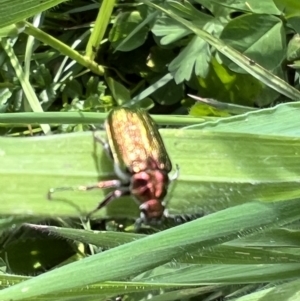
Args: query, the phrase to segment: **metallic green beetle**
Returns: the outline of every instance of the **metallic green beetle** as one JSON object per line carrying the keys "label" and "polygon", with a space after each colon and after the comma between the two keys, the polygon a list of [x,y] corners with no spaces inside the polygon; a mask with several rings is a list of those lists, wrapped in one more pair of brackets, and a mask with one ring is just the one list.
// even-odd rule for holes
{"label": "metallic green beetle", "polygon": [[[107,142],[96,136],[95,139],[102,144],[107,153],[113,160],[115,173],[119,179],[103,181],[99,182],[95,185],[78,187],[79,190],[89,190],[97,188],[101,189],[106,188],[115,188],[115,190],[109,193],[88,216],[102,208],[115,199],[125,195],[130,195],[136,200],[139,205],[140,213],[140,219],[137,220],[137,225],[142,223],[149,224],[159,221],[166,215],[164,201],[170,182],[178,178],[179,170],[176,165],[176,172],[170,179],[168,175],[172,168],[172,165],[159,132],[153,120],[146,111],[140,109],[116,108],[110,112],[105,123],[105,128],[107,135]],[[70,190],[70,187],[62,187],[49,190],[49,199],[53,192],[60,190]]]}

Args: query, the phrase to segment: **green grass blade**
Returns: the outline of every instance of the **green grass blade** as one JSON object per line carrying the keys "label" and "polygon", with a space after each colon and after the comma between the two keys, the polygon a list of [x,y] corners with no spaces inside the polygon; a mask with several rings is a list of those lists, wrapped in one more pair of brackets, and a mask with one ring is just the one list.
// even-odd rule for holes
{"label": "green grass blade", "polygon": [[[43,112],[43,110],[39,102],[39,100],[35,93],[35,92],[29,81],[29,78],[24,74],[23,70],[18,61],[18,59],[15,54],[13,49],[10,44],[10,40],[4,38],[1,40],[1,44],[3,48],[6,52],[9,58],[11,63],[15,70],[17,76],[23,89],[24,93],[31,108],[34,112]],[[51,133],[50,125],[46,124],[41,124],[41,128],[42,128],[44,133],[47,134]]]}
{"label": "green grass blade", "polygon": [[[300,193],[299,180],[300,169],[299,156],[296,150],[300,150],[300,138],[257,134],[249,134],[202,132],[198,130],[165,130],[161,132],[172,161],[180,166],[180,177],[170,188],[168,195],[171,213],[180,213],[213,212],[231,206],[254,200],[269,201],[289,200],[298,197]],[[29,213],[44,216],[76,216],[84,214],[94,208],[98,202],[102,200],[106,192],[101,190],[85,192],[72,191],[55,193],[51,202],[47,201],[46,194],[51,187],[84,185],[96,182],[100,179],[115,178],[112,163],[107,158],[99,144],[95,148],[92,133],[77,133],[65,135],[58,135],[50,137],[18,138],[0,138],[1,151],[0,180],[2,184],[0,203],[0,211],[4,214],[16,215]],[[130,197],[124,197],[99,211],[97,215],[102,216],[136,217],[138,213],[137,206]]]}
{"label": "green grass blade", "polygon": [[[103,124],[107,116],[107,113],[80,112],[45,112],[43,113],[10,113],[0,114],[0,124],[29,124],[27,123],[34,124],[42,123],[57,124]],[[171,125],[175,126],[192,125],[198,124],[205,120],[202,118],[195,118],[187,116],[182,116],[170,115],[166,116],[160,115],[154,115],[153,118],[157,124],[162,125]]]}
{"label": "green grass blade", "polygon": [[1,28],[5,26],[14,24],[18,22],[26,19],[57,5],[66,1],[66,0],[22,0],[23,1],[17,0],[0,0],[0,8],[1,6],[0,15],[0,26]]}
{"label": "green grass blade", "polygon": [[110,21],[111,15],[113,11],[115,3],[115,0],[103,0],[96,20],[95,25],[89,40],[86,47],[86,55],[90,60],[94,60],[96,54],[99,46],[103,38],[108,26]]}
{"label": "green grass blade", "polygon": [[104,68],[96,63],[97,62],[93,61],[86,57],[81,55],[80,53],[70,47],[52,36],[41,30],[31,25],[30,23],[26,22],[20,22],[20,25],[25,24],[26,24],[26,27],[24,31],[26,34],[34,36],[35,38],[44,43],[52,47],[57,50],[62,54],[67,56],[76,61],[76,62],[89,69],[96,74],[101,75],[105,74],[104,73]]}
{"label": "green grass blade", "polygon": [[[181,256],[187,252],[200,247],[205,248],[249,234],[255,229],[259,230],[281,223],[291,222],[300,218],[300,211],[299,200],[288,202],[281,202],[270,204],[253,202],[230,208],[191,222],[121,246],[54,270],[4,290],[0,291],[0,299],[4,301],[12,300],[22,300],[26,298],[33,298],[42,295],[73,289],[98,282],[122,280],[165,263]],[[298,268],[294,266],[289,270]]]}

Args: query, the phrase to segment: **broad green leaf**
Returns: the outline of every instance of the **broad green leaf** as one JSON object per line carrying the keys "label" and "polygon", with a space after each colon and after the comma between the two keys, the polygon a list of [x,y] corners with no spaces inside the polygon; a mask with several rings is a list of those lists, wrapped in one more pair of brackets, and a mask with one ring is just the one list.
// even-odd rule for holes
{"label": "broad green leaf", "polygon": [[204,97],[211,97],[216,99],[227,103],[242,104],[248,106],[253,106],[257,99],[261,94],[264,85],[258,80],[252,76],[248,74],[242,74],[234,72],[225,65],[219,63],[216,59],[212,59],[209,65],[209,71],[208,76],[204,77],[198,76],[199,89],[199,94]]}
{"label": "broad green leaf", "polygon": [[[281,20],[274,16],[270,15],[246,14],[248,15],[243,15],[230,21],[225,27],[220,37],[226,44],[237,50],[268,70],[274,70],[283,60],[286,54],[285,44],[286,46],[285,34],[283,31],[283,24]],[[229,66],[233,71],[240,72],[243,70],[237,67],[234,63],[229,64]],[[226,64],[230,63],[226,60],[225,59]]]}
{"label": "broad green leaf", "polygon": [[111,77],[107,77],[106,80],[106,82],[108,86],[109,87],[113,97],[118,104],[121,105],[122,105],[127,102],[131,99],[129,90],[123,85],[119,82],[115,80]]}
{"label": "broad green leaf", "polygon": [[[277,264],[254,264],[255,255],[266,255],[260,260],[271,261],[272,249],[261,251],[243,247],[243,240],[232,241],[231,231],[238,231],[238,237],[262,230],[264,226],[272,226],[299,219],[299,200],[289,201],[293,197],[299,197],[299,174],[297,150],[300,146],[298,103],[280,105],[276,107],[220,120],[218,123],[206,122],[206,131],[192,130],[161,130],[164,140],[173,162],[180,164],[181,174],[174,187],[170,187],[169,208],[171,212],[181,213],[203,211],[207,213],[234,206],[196,221],[160,233],[164,237],[152,235],[151,240],[145,244],[144,238],[77,262],[38,277],[0,292],[0,299],[15,298],[19,300],[48,293],[49,300],[62,295],[58,291],[65,291],[70,298],[75,291],[82,299],[88,292],[75,289],[80,286],[88,284],[90,296],[97,295],[107,296],[130,291],[130,283],[103,284],[103,281],[120,280],[140,274],[131,287],[137,291],[150,292],[155,284],[161,288],[212,282],[232,283],[283,280],[297,275],[300,269],[297,264],[284,263],[284,259],[280,252],[272,254],[278,259]],[[1,138],[1,154],[0,179],[3,184],[0,205],[0,211],[14,216],[35,217],[58,216],[77,216],[91,210],[106,192],[101,191],[56,193],[51,202],[46,199],[47,190],[52,186],[77,185],[93,182],[105,177],[114,177],[112,164],[103,153],[101,146],[96,146],[96,152],[91,132],[23,139]],[[128,198],[123,198],[99,212],[98,216],[118,216],[135,217],[139,214],[136,204]],[[235,262],[247,261],[247,255],[230,256],[230,250],[243,250],[249,253],[248,264],[213,265],[213,258]],[[89,122],[103,118],[104,114],[83,114],[82,120]],[[196,257],[192,267],[179,262],[189,254]],[[298,261],[297,253],[286,248],[281,251],[290,254],[286,259]],[[141,273],[141,263],[146,271],[156,266],[148,280]],[[167,259],[177,258],[177,266],[161,266]],[[33,116],[25,122],[45,122],[49,113],[38,119]],[[180,238],[190,241],[197,249],[181,245]],[[259,203],[253,200],[287,200],[287,202]],[[228,241],[223,249],[219,244]],[[177,118],[179,123],[188,118]],[[108,237],[107,246],[113,242]],[[136,260],[130,260],[133,253]],[[98,286],[90,285],[100,281]],[[175,271],[180,271],[181,279]],[[201,265],[194,264],[198,259]],[[4,119],[8,114],[0,115]],[[270,237],[277,238],[274,233]],[[250,236],[247,241],[251,245]],[[110,269],[104,269],[108,264]]]}
{"label": "broad green leaf", "polygon": [[[160,88],[155,90],[152,94],[153,99],[158,103],[162,105],[171,105],[179,102],[183,99],[184,95],[184,86],[181,82],[181,84],[176,84],[174,80],[170,81]],[[149,83],[153,83],[154,87],[155,87],[157,76],[150,80],[152,81]]]}
{"label": "broad green leaf", "polygon": [[298,14],[299,15],[294,16],[294,15],[289,18],[287,18],[287,21],[290,26],[296,31],[296,33],[300,34],[300,10]]}
{"label": "broad green leaf", "polygon": [[300,12],[300,5],[299,1],[295,0],[273,0],[275,5],[286,15],[289,16]]}
{"label": "broad green leaf", "polygon": [[[145,41],[148,35],[148,28],[145,26],[138,31],[129,40],[128,37],[131,33],[143,20],[141,15],[139,11],[133,11],[129,12],[124,12],[119,14],[110,32],[109,39],[113,47],[118,49],[120,51],[129,51],[135,49],[144,44]],[[127,39],[126,43],[123,42]]]}

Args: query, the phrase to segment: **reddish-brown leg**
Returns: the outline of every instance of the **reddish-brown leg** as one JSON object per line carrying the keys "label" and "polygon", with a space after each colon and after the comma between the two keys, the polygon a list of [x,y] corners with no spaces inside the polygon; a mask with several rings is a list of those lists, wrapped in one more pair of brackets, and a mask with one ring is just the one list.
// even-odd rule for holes
{"label": "reddish-brown leg", "polygon": [[120,197],[125,195],[129,195],[130,193],[131,192],[127,189],[116,189],[108,194],[103,201],[98,204],[96,208],[88,213],[86,217],[89,219],[91,215],[107,205],[114,200]]}

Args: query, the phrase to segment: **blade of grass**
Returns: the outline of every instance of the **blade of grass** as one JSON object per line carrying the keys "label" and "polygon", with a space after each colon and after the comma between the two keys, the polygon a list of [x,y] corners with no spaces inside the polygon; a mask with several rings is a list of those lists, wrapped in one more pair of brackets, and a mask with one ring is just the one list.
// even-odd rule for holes
{"label": "blade of grass", "polygon": [[[34,91],[29,81],[28,77],[24,74],[23,70],[18,61],[18,59],[14,53],[14,51],[10,44],[10,40],[3,38],[2,37],[1,44],[3,48],[6,52],[14,69],[22,87],[25,95],[26,95],[27,100],[31,108],[34,112],[43,112],[43,110],[39,102],[39,100]],[[50,125],[46,124],[40,124],[41,127],[46,135],[51,133]]]}
{"label": "blade of grass", "polygon": [[253,202],[230,208],[191,222],[118,247],[57,269],[9,288],[0,291],[0,299],[4,301],[12,300],[21,300],[80,287],[94,283],[106,281],[114,281],[127,278],[165,263],[179,257],[184,254],[200,247],[205,248],[252,233],[253,228],[260,232],[267,227],[273,226],[278,223],[287,223],[300,218],[300,211],[299,200],[288,202],[279,202],[270,204]]}
{"label": "blade of grass", "polygon": [[1,6],[0,15],[0,28],[3,28],[5,26],[14,24],[18,22],[26,19],[57,5],[68,0],[23,0],[22,1],[18,0],[0,0],[0,8]]}
{"label": "blade of grass", "polygon": [[[107,116],[107,113],[80,112],[45,112],[43,113],[10,113],[0,114],[0,124],[29,124],[27,123],[34,124],[42,123],[57,124],[103,124]],[[200,124],[198,123],[205,120],[201,118],[195,118],[188,116],[154,115],[152,116],[157,124],[162,125],[174,126],[191,125]]]}
{"label": "blade of grass", "polygon": [[20,25],[26,25],[24,32],[29,35],[33,36],[40,41],[52,47],[57,50],[62,54],[67,56],[76,61],[76,62],[89,69],[96,74],[101,75],[105,74],[104,73],[104,68],[88,58],[84,56],[83,56],[78,52],[67,45],[58,40],[52,36],[37,28],[33,26],[28,22],[20,22]]}
{"label": "blade of grass", "polygon": [[255,134],[260,132],[270,135],[276,133],[276,135],[291,136],[300,136],[299,126],[300,126],[298,115],[299,116],[300,102],[296,102],[292,103],[281,104],[275,107],[265,109],[254,112],[248,112],[244,114],[227,118],[220,118],[200,124],[187,127],[185,129],[203,129],[211,131],[226,132],[252,133]]}
{"label": "blade of grass", "polygon": [[95,25],[89,40],[86,47],[86,55],[91,61],[94,60],[96,54],[99,46],[103,38],[110,20],[114,7],[116,1],[114,0],[103,0],[96,20]]}
{"label": "blade of grass", "polygon": [[[260,132],[255,135],[231,133],[206,132],[197,130],[162,130],[161,132],[167,149],[173,162],[180,165],[180,178],[170,187],[168,195],[171,213],[197,213],[201,212],[210,213],[231,206],[254,200],[258,200],[267,202],[293,199],[300,195],[299,177],[300,173],[299,156],[296,150],[300,150],[300,138],[296,136],[292,137],[269,135],[264,135]],[[102,200],[106,192],[102,190],[85,192],[71,191],[54,194],[51,202],[47,201],[46,194],[51,187],[84,185],[94,183],[101,179],[115,178],[112,163],[107,159],[101,146],[94,144],[92,133],[77,133],[47,137],[21,138],[0,138],[1,151],[0,180],[2,184],[0,202],[0,212],[11,215],[30,214],[41,216],[76,216],[84,214],[94,208],[98,202]],[[132,199],[124,197],[99,211],[95,216],[130,217],[136,218],[138,214],[138,208]],[[103,131],[101,135],[105,137]]]}
{"label": "blade of grass", "polygon": [[[216,262],[227,265],[232,264],[249,265],[291,263],[300,263],[300,258],[298,253],[294,254],[293,252],[296,248],[291,248],[288,253],[288,248],[279,248],[274,244],[268,248],[263,249],[258,243],[256,247],[242,247],[226,245],[222,245],[207,249],[200,252],[198,251],[178,259],[177,258],[177,263],[205,264],[213,264]],[[64,238],[69,240],[73,240],[88,244],[92,244],[102,248],[111,248],[145,237],[145,235],[130,233],[121,233],[109,231],[94,231],[65,228],[50,226],[36,225],[28,224],[30,227],[43,232]],[[277,237],[272,237],[273,241]]]}

